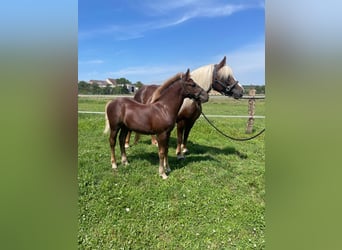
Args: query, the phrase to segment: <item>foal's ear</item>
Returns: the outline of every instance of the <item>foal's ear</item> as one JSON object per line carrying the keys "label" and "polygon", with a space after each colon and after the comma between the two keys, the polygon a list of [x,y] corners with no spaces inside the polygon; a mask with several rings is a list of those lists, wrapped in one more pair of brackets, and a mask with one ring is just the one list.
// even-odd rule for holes
{"label": "foal's ear", "polygon": [[190,76],[190,70],[189,67],[185,74],[185,79],[188,80],[189,80]]}
{"label": "foal's ear", "polygon": [[219,63],[217,68],[219,69],[226,65],[226,56],[224,56],[224,57],[220,63]]}

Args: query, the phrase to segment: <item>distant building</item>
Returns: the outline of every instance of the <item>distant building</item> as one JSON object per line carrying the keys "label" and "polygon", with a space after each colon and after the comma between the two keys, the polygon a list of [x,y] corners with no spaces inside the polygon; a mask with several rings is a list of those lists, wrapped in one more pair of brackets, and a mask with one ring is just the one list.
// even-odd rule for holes
{"label": "distant building", "polygon": [[106,80],[107,83],[113,87],[119,86],[118,85],[116,81],[116,79],[108,78]]}
{"label": "distant building", "polygon": [[139,88],[132,84],[126,84],[126,87],[130,93],[135,93]]}
{"label": "distant building", "polygon": [[118,87],[126,87],[129,92],[131,93],[135,93],[139,88],[133,84],[118,84],[116,80],[117,79],[108,78],[105,80],[91,80],[87,83],[92,84],[97,84],[100,88],[104,88],[108,86],[113,88]]}
{"label": "distant building", "polygon": [[101,80],[91,80],[90,79],[89,84],[96,84],[100,87],[102,88],[106,87],[109,83],[107,81]]}

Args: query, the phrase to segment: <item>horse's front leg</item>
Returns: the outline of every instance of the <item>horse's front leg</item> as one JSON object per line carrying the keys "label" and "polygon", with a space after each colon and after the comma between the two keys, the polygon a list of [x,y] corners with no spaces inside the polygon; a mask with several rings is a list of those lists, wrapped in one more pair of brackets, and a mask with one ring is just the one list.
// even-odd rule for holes
{"label": "horse's front leg", "polygon": [[111,159],[112,169],[116,170],[117,168],[116,160],[115,155],[115,148],[117,136],[117,134],[119,130],[120,129],[116,129],[112,130],[111,128],[110,133],[110,135],[109,140],[111,152]]}
{"label": "horse's front leg", "polygon": [[123,127],[120,132],[119,139],[121,155],[121,161],[123,165],[128,165],[128,164],[125,148],[125,140],[127,136],[128,130],[126,127]]}
{"label": "horse's front leg", "polygon": [[181,147],[183,140],[184,123],[184,120],[182,120],[177,122],[177,146],[176,151],[177,159],[183,159],[184,157],[183,153],[182,152],[182,147]]}
{"label": "horse's front leg", "polygon": [[165,146],[164,164],[164,169],[165,169],[167,174],[169,174],[171,171],[168,160],[168,152],[169,142],[170,134],[168,134],[167,141],[166,145]]}
{"label": "horse's front leg", "polygon": [[130,147],[129,144],[131,135],[131,131],[128,131],[127,135],[125,139],[125,148],[129,148]]}
{"label": "horse's front leg", "polygon": [[185,125],[183,141],[181,147],[181,149],[183,154],[187,153],[188,151],[187,146],[186,148],[188,138],[190,131],[191,130],[193,126],[195,121],[191,121],[193,122],[190,122]]}
{"label": "horse's front leg", "polygon": [[193,126],[196,121],[200,116],[201,114],[202,108],[200,103],[198,103],[197,102],[196,107],[191,119],[186,119],[183,127],[184,131],[182,144],[181,146],[182,154],[184,154],[188,152],[188,150],[186,146],[187,144],[188,137]]}
{"label": "horse's front leg", "polygon": [[136,132],[135,131],[134,145],[136,145],[140,139],[140,134]]}
{"label": "horse's front leg", "polygon": [[158,142],[155,135],[151,135],[151,144],[154,145],[158,146]]}
{"label": "horse's front leg", "polygon": [[157,135],[158,144],[159,164],[159,174],[163,179],[167,179],[168,177],[166,174],[165,169],[166,167],[169,171],[170,169],[168,163],[168,143],[170,135],[170,132],[164,132],[164,133]]}

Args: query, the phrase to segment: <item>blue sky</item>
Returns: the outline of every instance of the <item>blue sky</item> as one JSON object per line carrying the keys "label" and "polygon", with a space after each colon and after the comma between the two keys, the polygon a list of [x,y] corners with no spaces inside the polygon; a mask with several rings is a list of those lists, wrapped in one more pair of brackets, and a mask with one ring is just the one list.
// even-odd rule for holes
{"label": "blue sky", "polygon": [[123,77],[134,83],[140,81],[146,84],[159,84],[168,78],[179,72],[184,72],[189,68],[193,70],[201,66],[218,62],[227,55],[227,63],[233,70],[236,80],[245,85],[249,84],[260,85],[265,84],[265,12],[264,1],[255,0],[243,1],[234,0],[230,1],[226,0],[130,0],[105,0],[97,1],[83,0],[78,2],[78,34],[79,38],[78,49],[78,80],[103,80],[107,78],[119,78]]}

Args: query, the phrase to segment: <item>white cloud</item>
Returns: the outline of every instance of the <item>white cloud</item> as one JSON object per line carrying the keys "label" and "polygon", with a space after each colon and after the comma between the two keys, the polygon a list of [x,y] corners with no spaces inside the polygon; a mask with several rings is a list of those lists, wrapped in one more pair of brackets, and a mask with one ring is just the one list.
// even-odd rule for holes
{"label": "white cloud", "polygon": [[200,1],[196,0],[166,1],[150,1],[142,2],[135,7],[139,11],[145,13],[145,21],[141,21],[130,25],[112,25],[102,28],[79,32],[79,37],[80,39],[93,37],[98,35],[111,34],[115,36],[114,38],[118,40],[126,40],[135,39],[143,37],[146,31],[160,29],[181,24],[191,19],[201,17],[210,18],[224,16],[228,16],[240,11],[242,11],[253,8],[264,8],[264,5],[258,0],[257,2],[252,1],[247,4],[237,4],[218,1],[204,0]]}

